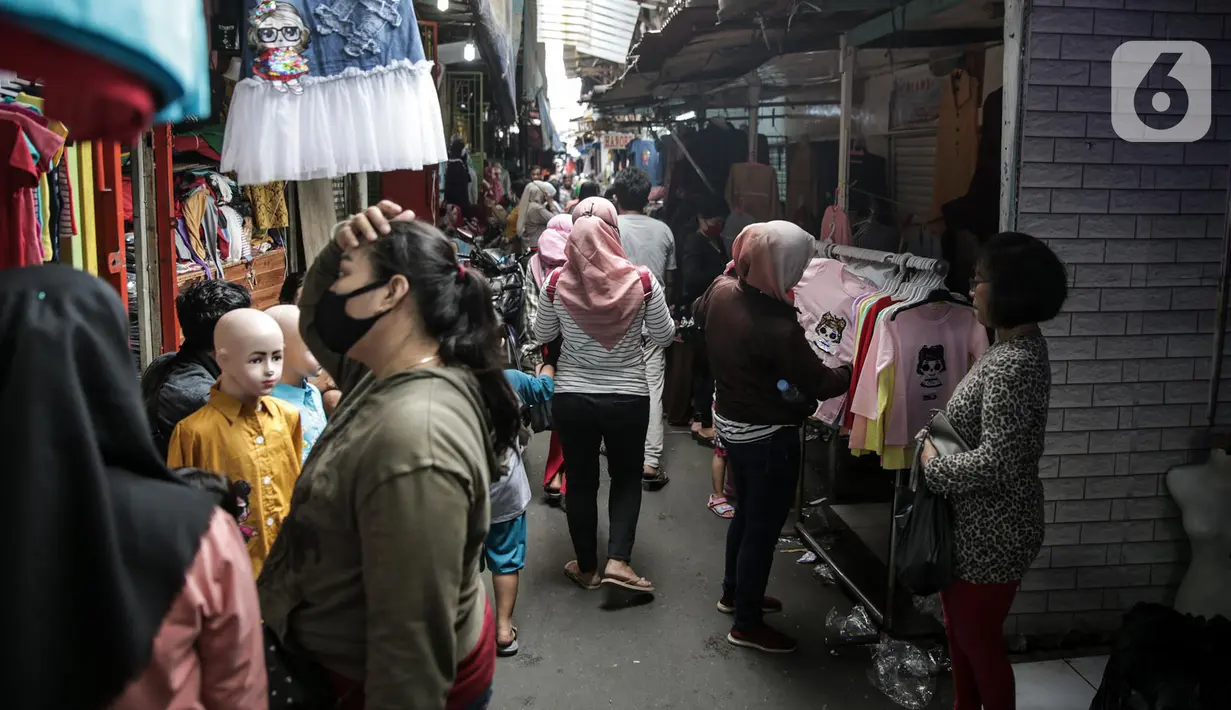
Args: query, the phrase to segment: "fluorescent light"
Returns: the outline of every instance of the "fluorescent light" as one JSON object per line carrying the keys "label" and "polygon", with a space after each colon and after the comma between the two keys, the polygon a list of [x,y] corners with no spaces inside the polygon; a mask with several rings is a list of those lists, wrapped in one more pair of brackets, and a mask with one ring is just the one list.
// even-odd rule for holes
{"label": "fluorescent light", "polygon": [[691,120],[696,118],[696,111],[688,111],[675,117],[674,121],[686,121]]}
{"label": "fluorescent light", "polygon": [[437,0],[437,6],[438,11],[442,12],[446,12],[449,8],[449,0]]}
{"label": "fluorescent light", "polygon": [[475,60],[477,56],[477,49],[473,42],[467,42],[463,49],[463,57],[465,61],[470,62]]}

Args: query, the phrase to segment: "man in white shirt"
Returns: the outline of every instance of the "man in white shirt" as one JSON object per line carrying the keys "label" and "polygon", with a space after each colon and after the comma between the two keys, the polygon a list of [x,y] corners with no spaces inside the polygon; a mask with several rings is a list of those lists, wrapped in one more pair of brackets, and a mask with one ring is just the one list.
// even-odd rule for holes
{"label": "man in white shirt", "polygon": [[[647,268],[662,285],[670,301],[676,265],[675,242],[671,229],[664,223],[644,214],[652,186],[648,174],[640,168],[630,167],[618,172],[613,183],[614,196],[619,215],[618,219],[621,243],[630,262]],[[650,393],[650,415],[645,444],[643,483],[651,490],[659,490],[669,481],[661,470],[661,459],[664,441],[663,408],[662,400],[665,375],[665,350],[647,342],[643,351],[646,363],[646,375]]]}

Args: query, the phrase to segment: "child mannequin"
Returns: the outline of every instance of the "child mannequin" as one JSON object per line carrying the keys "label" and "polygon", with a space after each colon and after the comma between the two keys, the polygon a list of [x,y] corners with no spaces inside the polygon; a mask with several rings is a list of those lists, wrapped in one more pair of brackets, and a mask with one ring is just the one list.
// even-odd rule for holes
{"label": "child mannequin", "polygon": [[292,490],[300,471],[303,436],[298,410],[270,396],[282,373],[284,342],[280,326],[269,316],[252,308],[230,311],[219,320],[215,332],[215,354],[222,374],[211,390],[209,403],[176,425],[169,444],[168,465],[173,468],[194,467],[219,472],[232,481],[245,481],[252,488],[249,501],[255,535],[247,542],[254,572],[257,576],[289,509]]}
{"label": "child mannequin", "polygon": [[299,308],[294,305],[276,305],[264,311],[281,327],[285,345],[282,376],[272,392],[273,396],[295,407],[299,412],[304,437],[303,460],[307,460],[312,446],[325,428],[326,422],[326,413],[321,391],[308,380],[321,374],[321,366],[305,344],[299,331]]}

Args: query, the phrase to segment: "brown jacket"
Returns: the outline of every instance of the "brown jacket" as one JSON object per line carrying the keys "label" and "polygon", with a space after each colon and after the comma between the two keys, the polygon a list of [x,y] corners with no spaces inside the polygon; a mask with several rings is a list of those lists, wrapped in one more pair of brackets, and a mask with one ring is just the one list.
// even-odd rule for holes
{"label": "brown jacket", "polygon": [[696,303],[694,318],[705,333],[705,340],[716,387],[716,410],[723,418],[749,424],[798,425],[817,408],[815,402],[800,405],[787,403],[777,388],[778,380],[787,380],[812,400],[825,400],[846,393],[851,375],[849,366],[833,370],[823,365],[808,343],[795,311],[790,305],[769,297],[729,276],[720,276]]}

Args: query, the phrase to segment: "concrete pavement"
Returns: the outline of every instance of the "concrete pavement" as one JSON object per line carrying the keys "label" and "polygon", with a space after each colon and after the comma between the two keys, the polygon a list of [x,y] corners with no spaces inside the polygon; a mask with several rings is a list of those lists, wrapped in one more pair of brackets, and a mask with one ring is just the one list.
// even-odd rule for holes
{"label": "concrete pavement", "polygon": [[[786,612],[770,618],[779,628],[800,638],[800,651],[789,656],[771,656],[730,646],[725,639],[731,620],[714,609],[720,590],[726,522],[707,511],[710,451],[695,444],[686,432],[667,430],[665,465],[673,481],[659,493],[645,493],[633,563],[638,573],[652,580],[658,589],[656,601],[647,606],[610,612],[599,609],[600,593],[581,590],[564,577],[563,565],[573,558],[564,513],[548,507],[536,497],[529,512],[529,546],[516,615],[522,651],[516,657],[498,660],[493,710],[603,708],[623,710],[719,708],[723,709],[891,710],[898,707],[873,688],[867,677],[871,656],[865,648],[847,648],[834,656],[823,642],[825,614],[835,605],[846,611],[851,604],[841,592],[814,579],[809,565],[794,564],[799,553],[778,555],[768,592],[784,601]],[[527,452],[527,467],[537,496],[549,437],[539,434]],[[605,474],[601,495],[600,552],[606,545]]]}

